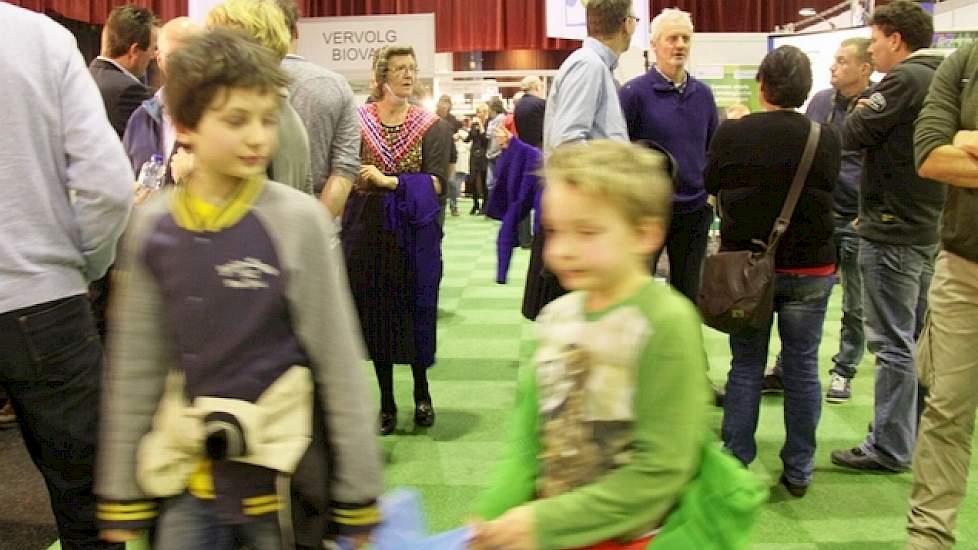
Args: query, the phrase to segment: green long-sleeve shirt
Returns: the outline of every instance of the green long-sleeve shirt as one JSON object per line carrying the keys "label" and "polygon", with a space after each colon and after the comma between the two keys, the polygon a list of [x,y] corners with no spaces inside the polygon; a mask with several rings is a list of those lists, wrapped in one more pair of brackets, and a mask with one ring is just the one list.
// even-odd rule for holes
{"label": "green long-sleeve shirt", "polygon": [[[651,281],[635,295],[603,311],[585,314],[583,293],[571,293],[550,304],[539,319],[539,347],[534,362],[520,370],[515,419],[510,441],[493,482],[478,502],[477,513],[489,520],[518,505],[531,503],[538,545],[543,550],[581,547],[608,540],[635,538],[660,526],[697,469],[706,431],[707,411],[706,356],[703,348],[700,317],[691,303],[668,286]],[[583,384],[582,422],[588,425],[584,433],[591,434],[581,451],[598,449],[600,456],[579,474],[563,471],[558,467],[565,453],[552,462],[555,432],[547,430],[548,423],[568,412],[573,398],[566,395],[574,365],[566,359],[569,351],[586,355],[587,382]],[[577,479],[580,483],[554,496],[540,498],[541,492],[551,492],[553,477]],[[563,424],[573,433],[576,425]]]}
{"label": "green long-sleeve shirt", "polygon": [[[960,48],[948,57],[937,70],[915,126],[914,147],[916,167],[920,167],[933,150],[943,145],[951,145],[958,130],[978,130],[978,45],[973,44]],[[978,217],[974,216],[978,208],[978,190],[949,185],[941,225],[942,248],[973,262],[978,262]],[[928,181],[920,185],[937,185]]]}

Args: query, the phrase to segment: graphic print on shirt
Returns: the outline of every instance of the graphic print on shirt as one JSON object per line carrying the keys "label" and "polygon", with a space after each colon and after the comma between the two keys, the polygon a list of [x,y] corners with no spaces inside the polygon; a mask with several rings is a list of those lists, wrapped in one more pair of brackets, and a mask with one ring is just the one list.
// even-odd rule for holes
{"label": "graphic print on shirt", "polygon": [[265,276],[278,276],[280,272],[274,267],[252,257],[246,257],[239,260],[233,260],[227,263],[215,266],[218,275],[223,278],[223,285],[228,288],[249,289],[255,289],[268,288],[269,284],[265,281]]}
{"label": "graphic print on shirt", "polygon": [[638,359],[650,331],[648,321],[636,307],[622,307],[588,323],[583,317],[578,296],[569,296],[570,300],[560,300],[551,304],[540,324],[540,345],[536,358],[543,447],[540,458],[544,468],[537,487],[540,497],[555,496],[592,482],[608,471],[628,463],[631,457],[632,434],[631,429],[634,418],[634,402]]}

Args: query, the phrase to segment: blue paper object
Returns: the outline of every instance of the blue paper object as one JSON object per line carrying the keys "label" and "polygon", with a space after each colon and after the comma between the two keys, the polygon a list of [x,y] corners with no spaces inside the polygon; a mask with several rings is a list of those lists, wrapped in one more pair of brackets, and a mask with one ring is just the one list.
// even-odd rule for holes
{"label": "blue paper object", "polygon": [[[427,533],[420,496],[416,490],[400,488],[386,494],[380,498],[380,508],[383,520],[380,526],[372,532],[370,540],[373,550],[465,550],[472,531],[466,527],[430,536]],[[340,539],[339,544],[343,550],[352,550],[352,546]]]}

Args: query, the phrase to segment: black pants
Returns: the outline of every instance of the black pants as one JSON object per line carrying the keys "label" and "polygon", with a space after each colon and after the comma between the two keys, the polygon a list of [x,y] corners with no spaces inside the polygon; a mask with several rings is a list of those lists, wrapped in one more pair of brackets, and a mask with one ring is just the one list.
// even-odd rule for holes
{"label": "black pants", "polygon": [[[473,201],[473,207],[472,212],[476,212],[485,208],[488,194],[486,183],[487,169],[484,167],[473,171],[470,175],[471,190]],[[480,199],[482,202],[480,208]]]}
{"label": "black pants", "polygon": [[[705,258],[709,229],[714,219],[713,207],[706,203],[701,209],[688,213],[673,214],[664,247],[668,254],[670,269],[669,279],[671,285],[695,303],[700,288],[703,262]],[[661,250],[652,257],[651,267],[653,274],[661,254]]]}
{"label": "black pants", "polygon": [[0,314],[0,383],[6,390],[15,409],[18,423],[27,449],[46,482],[63,550],[124,549],[124,545],[100,542],[95,523],[95,500],[92,489],[97,436],[100,380],[102,365],[102,348],[93,320],[90,305],[85,296],[75,296]]}

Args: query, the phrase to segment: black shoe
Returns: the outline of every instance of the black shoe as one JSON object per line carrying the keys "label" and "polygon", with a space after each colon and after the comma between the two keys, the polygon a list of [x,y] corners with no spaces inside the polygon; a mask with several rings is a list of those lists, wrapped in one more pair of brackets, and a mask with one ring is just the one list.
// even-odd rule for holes
{"label": "black shoe", "polygon": [[761,387],[761,394],[783,394],[784,388],[782,379],[780,375],[772,373],[773,374],[767,374],[763,377]]}
{"label": "black shoe", "polygon": [[898,473],[906,471],[908,469],[895,469],[885,466],[872,457],[867,455],[859,446],[851,449],[839,450],[833,451],[830,456],[832,463],[841,467],[857,470],[864,470],[885,472],[892,473]]}
{"label": "black shoe", "polygon": [[779,483],[784,486],[791,495],[798,498],[804,497],[807,493],[808,485],[803,485],[795,484],[788,480],[788,479],[783,472],[779,479]]}
{"label": "black shoe", "polygon": [[380,410],[378,422],[379,426],[379,434],[385,436],[394,432],[397,424],[397,411],[395,409],[391,411]]}
{"label": "black shoe", "polygon": [[431,427],[435,422],[435,412],[432,404],[430,400],[421,400],[416,403],[415,414],[415,424],[420,427]]}

